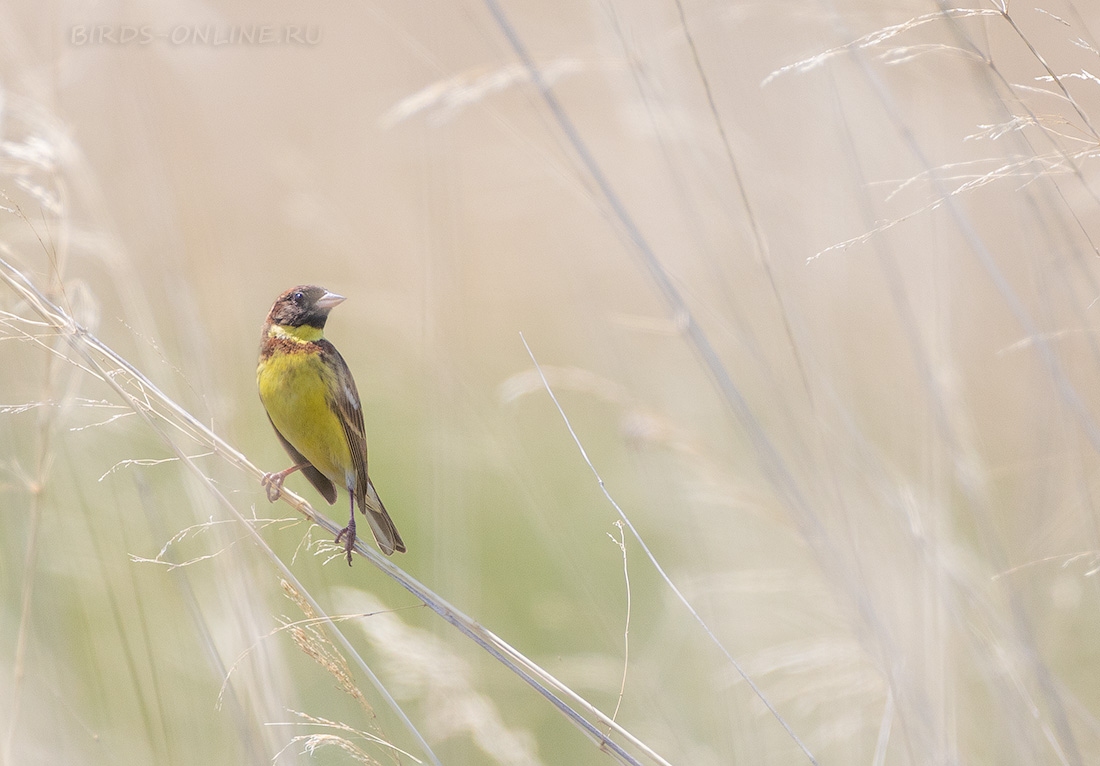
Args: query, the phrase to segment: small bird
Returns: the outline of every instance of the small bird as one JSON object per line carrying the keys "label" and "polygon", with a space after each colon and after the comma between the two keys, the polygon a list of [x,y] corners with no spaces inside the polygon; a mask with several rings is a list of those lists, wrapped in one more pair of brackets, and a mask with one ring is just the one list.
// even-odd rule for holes
{"label": "small bird", "polygon": [[336,503],[338,485],[347,489],[350,497],[350,521],[335,539],[337,543],[346,538],[345,551],[350,566],[356,534],[355,503],[365,514],[380,550],[387,555],[407,550],[368,476],[366,439],[360,399],[351,372],[336,348],[322,336],[329,312],[346,298],[316,286],[302,285],[286,291],[275,300],[263,327],[257,377],[260,398],[276,434],[295,464],[282,471],[265,474],[262,480],[270,502],[277,500],[286,477],[299,469],[330,504]]}

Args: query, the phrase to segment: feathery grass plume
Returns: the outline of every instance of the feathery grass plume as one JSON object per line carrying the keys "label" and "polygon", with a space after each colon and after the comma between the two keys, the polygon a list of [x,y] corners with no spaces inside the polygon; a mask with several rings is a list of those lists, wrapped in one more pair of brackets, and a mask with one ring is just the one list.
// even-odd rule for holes
{"label": "feathery grass plume", "polygon": [[[380,119],[381,127],[388,129],[425,111],[432,124],[439,125],[451,120],[463,109],[501,91],[527,81],[528,75],[527,69],[517,63],[494,69],[480,69],[455,75],[429,85],[393,105]],[[557,81],[582,71],[585,67],[583,62],[573,59],[560,59],[547,64],[544,76],[551,81]]]}
{"label": "feathery grass plume", "polygon": [[[902,34],[929,24],[941,23],[949,20],[976,17],[1002,16],[1002,11],[998,9],[960,8],[947,8],[941,11],[927,13],[874,31],[846,44],[828,49],[805,59],[783,66],[767,75],[761,82],[761,87],[766,86],[778,77],[791,73],[805,73],[822,66],[836,56],[854,51],[876,47]],[[940,46],[938,50],[951,50],[946,46]]]}
{"label": "feathery grass plume", "polygon": [[296,735],[276,757],[296,745],[302,745],[302,754],[315,755],[318,750],[328,747],[336,747],[356,761],[373,766],[381,766],[381,762],[372,756],[353,740],[358,740],[374,745],[386,746],[393,763],[401,763],[400,754],[408,757],[418,764],[423,762],[406,752],[397,750],[389,743],[370,734],[355,729],[345,724],[313,716],[297,711],[289,711],[301,719],[297,722],[284,724],[288,726],[314,726],[341,732],[337,734],[320,732],[304,735]]}
{"label": "feathery grass plume", "polygon": [[327,636],[324,627],[324,623],[307,600],[288,582],[283,580],[281,584],[288,599],[294,602],[306,617],[304,622],[288,622],[284,627],[290,628],[293,640],[303,651],[332,675],[342,690],[357,701],[372,720],[376,718],[372,707],[353,679],[347,661]]}
{"label": "feathery grass plume", "polygon": [[[1058,75],[1017,24],[1006,2],[995,2],[993,9],[943,7],[940,11],[926,14],[875,31],[844,45],[833,48],[773,71],[761,83],[762,87],[789,73],[805,73],[823,65],[835,56],[878,47],[902,34],[929,24],[942,23],[947,30],[958,29],[957,22],[972,17],[995,17],[1005,22],[1047,74],[1033,78],[1038,81],[1056,84],[1056,93],[1023,84],[1013,84],[1004,79],[992,60],[960,33],[961,45],[934,44],[888,48],[880,57],[888,65],[908,64],[917,54],[961,54],[989,67],[1005,88],[1013,93],[1024,114],[1014,114],[1007,120],[996,125],[979,125],[982,131],[963,138],[970,141],[979,136],[995,140],[1009,133],[1034,128],[1052,144],[1052,150],[1006,159],[1001,154],[980,163],[992,167],[986,172],[957,178],[950,171],[976,162],[951,163],[926,168],[898,185],[887,201],[905,188],[923,180],[932,187],[934,199],[907,213],[889,217],[870,230],[823,248],[807,258],[807,262],[866,242],[901,224],[944,207],[955,197],[1002,179],[1022,180],[1026,183],[1055,174],[1066,173],[1083,180],[1079,163],[1095,157],[1095,146],[1100,137],[1087,112],[1066,88],[1065,80],[1072,79],[1100,82],[1098,78],[1086,70]],[[1081,124],[1075,124],[1065,117],[1038,112],[1018,94],[1036,94],[1055,96],[1071,106]],[[1041,9],[1037,9],[1065,26],[1069,22]],[[1066,126],[1082,135],[1074,135],[1058,130],[1056,126]],[[1077,148],[1067,147],[1064,142],[1077,142],[1085,145]],[[947,188],[947,184],[960,180],[964,182],[954,188]],[[1100,197],[1092,195],[1095,202],[1100,203]]]}

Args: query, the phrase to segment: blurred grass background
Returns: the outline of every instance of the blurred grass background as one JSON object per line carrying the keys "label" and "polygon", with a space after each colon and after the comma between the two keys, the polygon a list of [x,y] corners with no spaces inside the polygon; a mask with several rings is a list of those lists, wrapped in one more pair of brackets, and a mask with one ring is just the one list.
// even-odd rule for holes
{"label": "blurred grass background", "polygon": [[[1090,763],[1100,758],[1097,558],[1100,461],[1096,171],[1100,11],[1085,3],[951,6],[929,2],[507,3],[503,9],[747,403],[756,424],[732,411],[615,215],[485,5],[383,2],[351,7],[266,3],[10,4],[0,7],[0,235],[3,255],[174,398],[268,471],[287,464],[254,392],[259,327],[276,294],[297,283],[317,283],[349,297],[327,325],[363,392],[373,477],[410,550],[396,562],[604,710],[615,710],[623,673],[626,590],[616,519],[534,371],[518,334],[523,331],[607,486],[681,590],[821,764]],[[99,382],[64,358],[68,348],[3,287],[0,327],[0,754],[6,763],[347,763],[353,755],[334,746],[306,755],[302,735],[331,732],[294,712],[374,732],[420,757],[412,738],[361,677],[369,713],[277,627],[304,615],[284,594],[273,566],[176,461],[160,441]],[[261,534],[330,613],[400,610],[341,625],[445,764],[561,764],[609,762],[538,696],[367,564],[330,561],[303,521],[213,455],[197,461],[246,517],[288,519]],[[810,762],[672,595],[629,535],[630,651],[619,722],[674,764]],[[257,26],[300,27],[304,42],[247,43],[239,35]],[[177,532],[211,521],[165,551],[182,569],[148,563]],[[356,740],[379,763],[399,762],[384,749]],[[287,485],[324,506],[302,478]],[[784,68],[836,48],[813,66]]]}

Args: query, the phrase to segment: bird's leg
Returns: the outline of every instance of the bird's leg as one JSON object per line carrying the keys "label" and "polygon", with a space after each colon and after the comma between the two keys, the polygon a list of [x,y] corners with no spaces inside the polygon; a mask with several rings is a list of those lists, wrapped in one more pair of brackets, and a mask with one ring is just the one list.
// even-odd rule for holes
{"label": "bird's leg", "polygon": [[340,531],[335,541],[338,544],[345,535],[347,536],[345,550],[349,566],[351,566],[352,560],[352,551],[356,538],[355,503],[354,496],[354,492],[349,490],[349,498],[351,502],[349,523],[347,527]]}
{"label": "bird's leg", "polygon": [[282,486],[287,476],[310,465],[307,461],[293,466],[280,472],[270,473],[265,473],[261,480],[261,485],[266,488],[268,498],[270,502],[275,502],[280,496]]}

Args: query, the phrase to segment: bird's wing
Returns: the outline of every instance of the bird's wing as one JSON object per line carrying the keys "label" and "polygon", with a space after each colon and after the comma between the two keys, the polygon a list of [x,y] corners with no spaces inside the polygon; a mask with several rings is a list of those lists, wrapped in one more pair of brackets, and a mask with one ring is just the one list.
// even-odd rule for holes
{"label": "bird's wing", "polygon": [[322,339],[323,351],[336,374],[330,385],[330,404],[338,416],[346,437],[356,477],[355,495],[360,508],[366,516],[379,547],[387,555],[397,552],[404,552],[406,548],[369,478],[367,467],[367,450],[364,421],[360,399],[350,370],[339,353],[332,344]]}
{"label": "bird's wing", "polygon": [[269,415],[267,416],[280,442],[296,465],[307,464],[301,471],[320,493],[330,504],[334,504],[337,498],[337,489],[334,484],[307,460],[299,451],[295,449],[274,424]]}
{"label": "bird's wing", "polygon": [[361,507],[365,507],[368,481],[367,450],[364,422],[360,400],[351,372],[343,358],[331,343],[321,339],[318,343],[321,347],[326,363],[335,374],[330,378],[328,395],[329,403],[339,420],[346,439],[356,479],[355,493]]}

